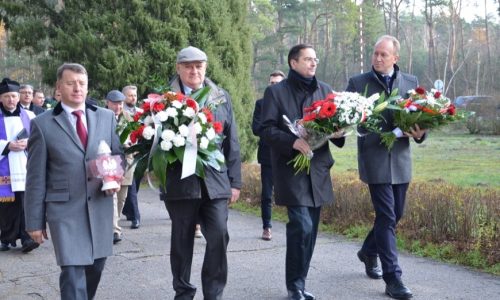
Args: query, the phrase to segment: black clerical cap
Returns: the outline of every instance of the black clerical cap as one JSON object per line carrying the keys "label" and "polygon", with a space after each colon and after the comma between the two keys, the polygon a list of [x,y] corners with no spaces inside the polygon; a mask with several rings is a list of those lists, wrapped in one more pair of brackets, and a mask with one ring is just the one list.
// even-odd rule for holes
{"label": "black clerical cap", "polygon": [[4,78],[0,83],[0,95],[5,93],[12,92],[19,92],[20,85],[19,84],[19,83],[8,78]]}

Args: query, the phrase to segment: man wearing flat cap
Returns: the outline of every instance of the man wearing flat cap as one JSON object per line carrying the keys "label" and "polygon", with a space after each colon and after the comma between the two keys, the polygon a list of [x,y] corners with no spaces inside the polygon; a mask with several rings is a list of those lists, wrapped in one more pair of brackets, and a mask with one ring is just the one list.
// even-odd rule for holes
{"label": "man wearing flat cap", "polygon": [[22,247],[22,252],[26,253],[31,251],[39,246],[29,235],[25,230],[25,222],[23,206],[23,201],[25,188],[27,155],[26,156],[27,145],[27,141],[30,130],[30,120],[35,117],[34,113],[24,109],[19,106],[19,84],[8,78],[4,78],[0,84],[0,195],[0,241],[1,239],[0,251],[5,251],[9,250],[11,246],[16,247],[16,239],[21,239]]}
{"label": "man wearing flat cap", "polygon": [[[123,236],[122,229],[119,225],[119,221],[124,205],[127,196],[128,188],[132,183],[135,167],[131,169],[128,168],[133,162],[133,155],[128,155],[126,159],[127,161],[127,166],[126,171],[122,180],[120,189],[113,197],[114,208],[113,221],[113,243],[115,244],[121,241]],[[117,90],[111,90],[106,97],[106,107],[114,112],[117,123],[116,129],[118,137],[125,127],[127,122],[123,113],[124,101],[126,97],[123,93]],[[128,147],[130,143],[126,142],[124,147]]]}
{"label": "man wearing flat cap", "polygon": [[227,257],[226,253],[229,237],[227,228],[228,204],[236,201],[239,196],[241,185],[241,168],[240,149],[230,95],[205,76],[207,65],[207,55],[201,50],[191,46],[181,50],[177,55],[176,66],[177,74],[170,83],[173,91],[189,95],[194,91],[206,86],[210,87],[209,95],[206,104],[219,103],[213,111],[214,120],[222,123],[224,139],[219,146],[225,157],[225,166],[222,170],[218,171],[209,166],[204,167],[205,178],[201,178],[194,175],[181,179],[182,166],[179,162],[171,166],[167,171],[166,189],[162,192],[160,197],[164,201],[172,222],[170,263],[173,276],[173,287],[176,294],[174,299],[193,299],[196,292],[196,287],[190,283],[191,268],[194,242],[195,224],[199,221],[206,240],[206,250],[201,274],[204,299],[210,300],[222,299],[223,291],[227,281]]}

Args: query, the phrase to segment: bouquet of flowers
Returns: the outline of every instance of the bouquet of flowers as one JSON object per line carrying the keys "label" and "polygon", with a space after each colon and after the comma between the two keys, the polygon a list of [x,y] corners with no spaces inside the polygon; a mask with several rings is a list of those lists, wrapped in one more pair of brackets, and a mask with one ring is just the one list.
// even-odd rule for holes
{"label": "bouquet of flowers", "polygon": [[[293,133],[307,142],[312,150],[317,149],[323,145],[331,138],[336,137],[340,137],[339,132],[344,129],[368,121],[372,115],[378,114],[387,106],[388,102],[377,103],[376,100],[379,99],[379,95],[375,94],[367,98],[357,93],[347,92],[333,92],[327,95],[325,99],[313,102],[312,105],[304,109],[304,117],[292,123],[286,116],[283,116],[285,122]],[[309,173],[310,167],[310,161],[314,154],[312,151],[306,155],[299,153],[294,159],[289,162],[294,166],[296,173],[305,170]]]}
{"label": "bouquet of flowers", "polygon": [[408,91],[410,97],[395,99],[395,105],[391,105],[391,108],[396,110],[394,116],[394,124],[397,128],[391,132],[386,132],[381,134],[382,143],[390,150],[398,137],[402,136],[404,132],[407,132],[417,124],[421,129],[430,129],[438,127],[460,119],[461,115],[457,114],[455,106],[451,103],[450,99],[446,97],[439,91],[432,89],[429,92],[420,86],[413,90]]}
{"label": "bouquet of flowers", "polygon": [[224,157],[218,146],[223,138],[222,133],[223,127],[221,123],[215,121],[212,112],[220,102],[214,101],[209,105],[205,105],[210,88],[206,87],[194,93],[189,97],[182,94],[169,91],[158,94],[149,94],[142,106],[143,112],[134,114],[133,121],[127,124],[120,136],[122,144],[128,137],[133,145],[126,149],[125,153],[133,153],[135,157],[134,161],[137,165],[135,173],[137,177],[151,170],[159,180],[161,187],[165,184],[168,166],[179,161],[182,165],[182,178],[195,174],[204,179],[204,166],[208,165],[219,171],[224,163]]}

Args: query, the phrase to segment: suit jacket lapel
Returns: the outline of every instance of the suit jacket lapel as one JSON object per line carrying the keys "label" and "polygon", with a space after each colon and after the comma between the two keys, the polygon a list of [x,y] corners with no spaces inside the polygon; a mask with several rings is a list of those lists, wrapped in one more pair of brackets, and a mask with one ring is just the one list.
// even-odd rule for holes
{"label": "suit jacket lapel", "polygon": [[99,141],[95,140],[96,136],[97,124],[98,121],[97,112],[91,109],[86,109],[87,124],[88,138],[87,145],[87,149],[91,149],[89,148],[94,146],[92,145],[97,145]]}
{"label": "suit jacket lapel", "polygon": [[71,123],[66,115],[67,114],[63,111],[53,117],[56,122],[61,128],[70,138],[83,152],[85,152],[78,136]]}

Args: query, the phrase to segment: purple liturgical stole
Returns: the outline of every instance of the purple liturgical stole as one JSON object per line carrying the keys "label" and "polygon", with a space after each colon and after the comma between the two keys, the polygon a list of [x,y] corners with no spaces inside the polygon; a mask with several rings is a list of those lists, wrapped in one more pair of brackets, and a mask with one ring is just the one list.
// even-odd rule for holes
{"label": "purple liturgical stole", "polygon": [[[14,193],[11,188],[10,169],[8,155],[5,155],[0,161],[0,202],[15,202]],[[23,126],[29,134],[30,130],[30,119],[28,115],[24,109],[20,109],[20,116]],[[5,117],[0,109],[0,139],[5,140],[7,139],[4,119]]]}

